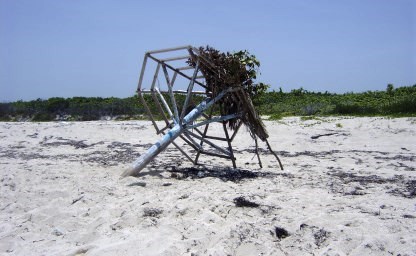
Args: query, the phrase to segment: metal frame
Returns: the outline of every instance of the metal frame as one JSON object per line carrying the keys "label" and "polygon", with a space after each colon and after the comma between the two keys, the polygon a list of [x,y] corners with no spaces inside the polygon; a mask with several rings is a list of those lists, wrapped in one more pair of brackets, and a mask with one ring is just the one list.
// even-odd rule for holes
{"label": "metal frame", "polygon": [[[216,69],[214,65],[200,55],[198,49],[191,46],[180,47],[151,51],[145,54],[138,83],[137,92],[139,98],[157,133],[165,135],[144,154],[134,162],[132,168],[125,172],[124,176],[137,174],[141,170],[158,154],[162,151],[171,143],[189,160],[194,164],[198,164],[198,161],[201,154],[228,159],[232,162],[233,167],[236,168],[236,164],[233,150],[232,143],[240,127],[235,130],[231,136],[230,136],[226,127],[226,121],[233,118],[238,118],[242,113],[236,113],[225,116],[212,116],[215,103],[227,94],[242,89],[240,88],[230,88],[223,91],[214,98],[204,91],[199,91],[194,89],[195,85],[206,89],[204,74],[199,68],[200,65],[205,65]],[[150,86],[150,89],[146,89],[143,83],[147,64],[149,60],[155,62],[156,66]],[[224,137],[214,137],[207,134],[210,124],[216,122],[221,123],[224,131]],[[200,95],[205,96],[203,101],[198,104],[191,112],[185,113],[194,95]],[[178,77],[184,78],[189,82],[186,90],[175,89],[175,82]],[[192,158],[192,152],[187,152],[174,141],[174,140],[179,137],[196,152]],[[145,94],[151,94],[151,98],[155,103],[158,113],[152,113],[145,99]],[[178,103],[174,94],[184,94],[186,95],[182,110],[178,109]],[[166,83],[167,90],[161,91],[158,84],[158,77],[162,74]],[[165,124],[163,127],[155,120],[155,114],[161,117]],[[189,59],[192,59],[196,64],[194,68],[190,66],[185,62]],[[227,143],[227,147],[222,147],[215,142],[222,141]],[[197,128],[204,126],[203,133]],[[192,73],[192,75],[186,74],[187,71]],[[201,116],[206,120],[200,121]],[[168,57],[162,55],[170,54]],[[164,98],[168,95],[168,99]]]}

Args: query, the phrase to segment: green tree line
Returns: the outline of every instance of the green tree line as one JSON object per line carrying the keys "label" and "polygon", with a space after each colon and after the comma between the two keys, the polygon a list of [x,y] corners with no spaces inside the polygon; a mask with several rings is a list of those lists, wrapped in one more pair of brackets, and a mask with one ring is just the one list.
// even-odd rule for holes
{"label": "green tree line", "polygon": [[414,116],[416,113],[416,84],[412,86],[399,87],[394,89],[393,85],[389,84],[385,91],[370,91],[359,93],[352,93],[336,94],[325,92],[310,92],[302,88],[293,90],[287,94],[281,91],[274,91],[263,94],[255,100],[255,104],[260,113],[264,115],[269,115],[276,118],[283,116],[334,115],[373,116],[384,116],[388,115],[393,116]]}
{"label": "green tree line", "polygon": [[[416,85],[395,88],[390,83],[384,91],[369,91],[361,93],[351,93],[337,94],[326,92],[310,92],[302,88],[293,90],[289,92],[283,92],[282,89],[265,92],[253,99],[257,110],[263,115],[268,115],[275,119],[285,116],[334,115],[373,116],[381,115],[400,116],[416,116]],[[107,117],[123,119],[140,119],[147,118],[145,108],[136,96],[125,98],[117,98],[85,97],[37,99],[38,100],[0,103],[0,121],[28,120],[37,121],[68,120],[82,121],[97,120]],[[153,113],[157,113],[157,107],[149,94],[144,98]],[[183,95],[176,95],[178,102],[183,102]],[[162,118],[156,114],[155,118]],[[196,98],[195,102],[201,100]]]}

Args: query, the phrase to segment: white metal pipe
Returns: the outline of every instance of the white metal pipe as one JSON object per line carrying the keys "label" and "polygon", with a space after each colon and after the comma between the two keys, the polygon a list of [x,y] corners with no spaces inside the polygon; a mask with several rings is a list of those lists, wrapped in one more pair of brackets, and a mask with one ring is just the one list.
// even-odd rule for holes
{"label": "white metal pipe", "polygon": [[[180,124],[176,124],[173,128],[166,133],[160,140],[151,147],[134,162],[130,168],[123,172],[122,177],[131,176],[137,176],[140,171],[149,163],[161,152],[166,149],[169,144],[174,141],[177,137],[181,135],[186,128]],[[203,101],[195,108],[184,117],[183,122],[185,124],[191,123],[199,117],[201,116],[204,111],[214,104],[220,99],[227,93],[234,90],[230,88],[225,90],[218,94],[215,98],[208,101]]]}

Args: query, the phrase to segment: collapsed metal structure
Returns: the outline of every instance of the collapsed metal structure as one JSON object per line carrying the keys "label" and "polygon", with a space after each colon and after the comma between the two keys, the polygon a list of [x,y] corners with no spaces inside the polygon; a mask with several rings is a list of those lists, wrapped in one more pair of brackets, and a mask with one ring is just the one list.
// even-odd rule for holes
{"label": "collapsed metal structure", "polygon": [[[227,88],[214,96],[207,89],[204,75],[200,69],[201,65],[216,68],[211,62],[203,57],[197,48],[190,46],[180,47],[160,50],[150,51],[145,54],[138,83],[137,94],[157,133],[163,135],[161,139],[137,159],[129,169],[124,172],[122,176],[135,176],[151,161],[171,143],[193,164],[198,164],[200,155],[206,155],[228,159],[232,162],[233,167],[237,168],[232,143],[242,123],[230,134],[226,126],[227,120],[239,117],[243,113],[235,113],[224,116],[214,116],[217,102],[229,94],[244,89],[240,87],[233,87]],[[222,128],[224,133],[223,137],[208,135],[209,126],[214,122],[222,124]],[[185,148],[174,141],[178,138],[182,139],[192,150],[187,152]],[[157,108],[152,111],[148,103],[149,98]],[[255,139],[256,145],[256,152],[261,167],[261,162],[257,150],[257,139]],[[197,65],[189,65],[190,59]],[[151,70],[150,76],[146,71]],[[156,121],[161,118],[162,122]]]}

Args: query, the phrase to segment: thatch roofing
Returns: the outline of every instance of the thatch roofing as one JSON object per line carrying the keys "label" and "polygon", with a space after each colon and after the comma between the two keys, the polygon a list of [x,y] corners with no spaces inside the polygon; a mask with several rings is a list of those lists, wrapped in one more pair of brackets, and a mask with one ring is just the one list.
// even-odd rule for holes
{"label": "thatch roofing", "polygon": [[[255,57],[245,52],[240,52],[236,54],[227,53],[223,53],[211,47],[207,46],[198,48],[199,61],[199,67],[205,78],[207,87],[206,92],[214,97],[219,93],[229,88],[241,88],[241,90],[237,90],[229,93],[216,104],[220,106],[221,115],[225,115],[241,113],[240,117],[231,119],[227,121],[227,126],[233,130],[238,128],[242,122],[248,128],[253,138],[257,137],[264,141],[268,138],[268,134],[266,130],[265,126],[255,108],[251,98],[257,96],[261,89],[258,84],[254,84],[253,80],[256,76],[256,69],[259,65],[256,61],[249,63],[244,63],[241,57]],[[197,61],[191,58],[187,61],[190,66],[195,67]]]}

